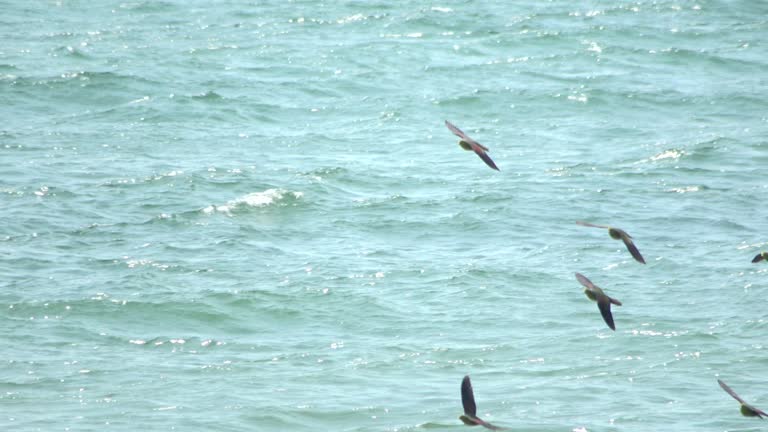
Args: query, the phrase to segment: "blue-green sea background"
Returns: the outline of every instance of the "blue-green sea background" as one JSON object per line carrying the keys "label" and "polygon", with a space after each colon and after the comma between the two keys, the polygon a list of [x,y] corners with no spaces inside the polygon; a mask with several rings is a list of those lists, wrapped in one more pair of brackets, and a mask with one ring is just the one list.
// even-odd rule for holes
{"label": "blue-green sea background", "polygon": [[[759,1],[387,1],[2,1],[0,7],[0,431],[463,431],[459,385],[464,374],[471,375],[481,418],[519,431],[758,431],[765,423],[739,415],[738,404],[716,385],[720,377],[755,406],[768,408],[768,265],[749,261],[768,246],[768,3]],[[624,303],[614,309],[617,331],[610,331],[573,276],[579,271]],[[648,265],[639,264],[604,231],[575,225],[577,219],[618,226],[632,234]],[[447,118],[489,148],[501,172],[489,169],[443,126]]]}

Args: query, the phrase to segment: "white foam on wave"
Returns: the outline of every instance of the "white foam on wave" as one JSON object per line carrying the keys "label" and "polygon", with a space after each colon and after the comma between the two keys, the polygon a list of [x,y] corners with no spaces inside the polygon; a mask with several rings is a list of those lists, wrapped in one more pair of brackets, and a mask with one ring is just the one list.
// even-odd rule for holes
{"label": "white foam on wave", "polygon": [[673,188],[666,190],[669,192],[673,192],[681,194],[686,193],[697,192],[701,189],[700,188],[699,186],[688,186],[684,187],[679,187]]}
{"label": "white foam on wave", "polygon": [[367,19],[364,15],[358,13],[358,14],[353,15],[342,18],[337,20],[338,25],[339,24],[343,24],[360,21],[363,21]]}
{"label": "white foam on wave", "polygon": [[677,160],[686,153],[682,150],[670,149],[672,150],[667,150],[656,155],[650,158],[651,161],[656,161],[666,159],[670,159]]}
{"label": "white foam on wave", "polygon": [[677,161],[683,156],[687,154],[684,150],[670,149],[669,150],[665,150],[655,155],[648,158],[637,161],[635,164],[642,164],[651,162],[655,162],[668,160],[673,161]]}
{"label": "white foam on wave", "polygon": [[148,179],[155,180],[160,180],[165,178],[174,177],[184,174],[184,172],[180,170],[172,170],[172,171],[165,173],[158,174],[151,177]]}
{"label": "white foam on wave", "polygon": [[223,205],[212,205],[207,207],[202,210],[205,214],[210,214],[215,212],[230,213],[236,208],[241,207],[261,207],[270,205],[283,199],[288,196],[298,199],[303,196],[303,192],[294,192],[271,188],[261,192],[256,192],[248,194],[230,201]]}

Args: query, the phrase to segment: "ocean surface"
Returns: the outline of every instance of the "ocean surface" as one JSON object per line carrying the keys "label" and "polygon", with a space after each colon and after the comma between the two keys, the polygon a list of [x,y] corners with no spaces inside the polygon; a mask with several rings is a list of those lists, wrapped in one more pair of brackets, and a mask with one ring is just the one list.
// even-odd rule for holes
{"label": "ocean surface", "polygon": [[[0,431],[464,431],[459,386],[464,375],[471,375],[480,418],[515,431],[759,431],[766,423],[739,415],[739,404],[717,386],[718,377],[756,407],[768,408],[768,262],[750,263],[768,243],[768,3],[760,1],[536,1],[40,1],[4,0],[0,8]],[[612,307],[617,331],[610,330],[573,275],[580,271],[624,305]],[[487,147],[501,171],[492,171],[445,128],[448,119]],[[632,235],[648,264],[640,264],[604,230],[576,225],[577,220],[620,227]]]}

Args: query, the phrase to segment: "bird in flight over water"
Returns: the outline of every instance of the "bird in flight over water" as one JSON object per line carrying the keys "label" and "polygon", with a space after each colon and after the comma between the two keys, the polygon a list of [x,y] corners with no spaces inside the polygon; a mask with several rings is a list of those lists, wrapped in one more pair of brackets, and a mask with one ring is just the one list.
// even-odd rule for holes
{"label": "bird in flight over water", "polygon": [[763,411],[752,406],[739,397],[729,386],[719,379],[718,378],[718,383],[723,390],[724,390],[741,404],[740,412],[743,416],[752,417],[758,417],[762,419],[763,416],[768,416],[768,414]]}
{"label": "bird in flight over water", "polygon": [[503,428],[490,424],[479,418],[476,414],[477,410],[471,383],[469,376],[465,376],[462,381],[461,387],[462,405],[463,403],[464,414],[459,417],[460,420],[467,425],[472,426],[480,425],[491,430],[504,430]]}
{"label": "bird in flight over water", "polygon": [[759,262],[763,260],[768,260],[768,252],[762,252],[758,254],[753,258],[752,263],[755,263]]}
{"label": "bird in flight over water", "polygon": [[601,288],[595,285],[586,277],[579,273],[575,273],[576,279],[585,287],[584,291],[587,297],[591,300],[597,302],[599,309],[604,320],[610,329],[615,331],[615,326],[611,311],[611,303],[621,307],[621,302],[606,295]]}
{"label": "bird in flight over water", "polygon": [[643,264],[646,262],[633,242],[631,236],[622,229],[607,226],[588,223],[587,222],[577,221],[576,223],[583,226],[607,229],[610,237],[616,240],[622,240],[626,247],[633,257],[634,259]]}
{"label": "bird in flight over water", "polygon": [[446,127],[453,133],[460,138],[459,144],[463,149],[468,151],[472,150],[492,169],[499,171],[499,169],[487,153],[489,149],[471,138],[447,120],[445,122]]}

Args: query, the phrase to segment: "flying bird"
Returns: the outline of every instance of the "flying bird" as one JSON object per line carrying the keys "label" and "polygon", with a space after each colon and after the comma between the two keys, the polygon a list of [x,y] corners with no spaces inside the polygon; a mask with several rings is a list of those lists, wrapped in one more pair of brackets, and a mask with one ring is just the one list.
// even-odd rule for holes
{"label": "flying bird", "polygon": [[465,376],[462,381],[461,388],[462,401],[464,412],[465,413],[458,418],[465,424],[471,426],[475,426],[480,425],[491,430],[504,430],[503,428],[490,424],[479,418],[476,414],[477,410],[470,378],[469,376]]}
{"label": "flying bird", "polygon": [[616,240],[622,240],[628,250],[634,258],[636,260],[641,263],[645,264],[645,261],[637,248],[634,244],[630,235],[621,229],[608,226],[594,224],[578,221],[576,223],[583,226],[607,229],[610,237]]}
{"label": "flying bird", "polygon": [[586,277],[579,273],[575,273],[576,279],[585,287],[584,291],[587,297],[591,300],[597,302],[599,309],[604,320],[610,329],[615,331],[615,326],[611,311],[611,303],[621,307],[621,302],[606,295],[601,288],[595,285]]}
{"label": "flying bird", "polygon": [[448,121],[446,119],[445,123],[446,127],[454,134],[460,138],[459,144],[463,149],[468,151],[472,150],[492,169],[499,171],[499,169],[487,153],[489,149],[468,136],[462,131]]}
{"label": "flying bird", "polygon": [[759,262],[763,260],[768,260],[768,252],[762,252],[758,254],[753,258],[752,263],[755,263]]}
{"label": "flying bird", "polygon": [[729,386],[719,379],[718,378],[718,383],[723,390],[724,390],[741,404],[740,412],[743,416],[752,417],[758,417],[762,419],[763,416],[768,416],[768,414],[765,412],[752,406],[739,397]]}

